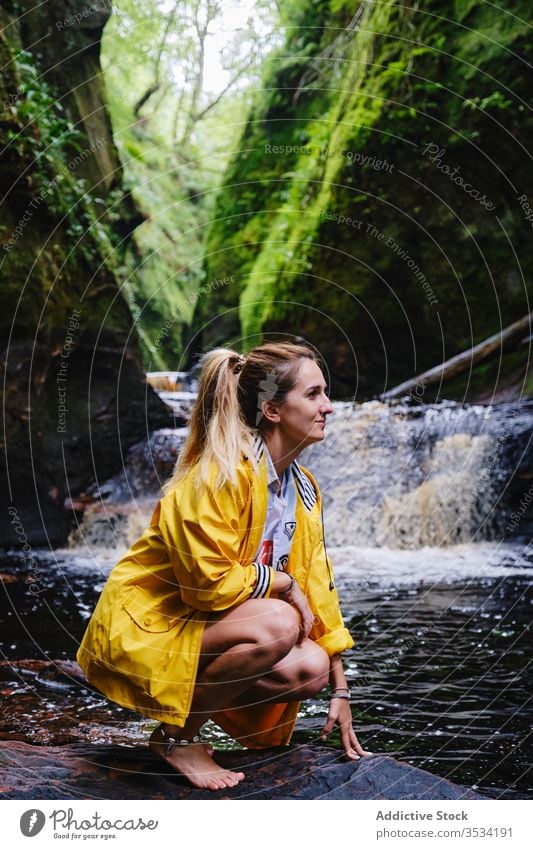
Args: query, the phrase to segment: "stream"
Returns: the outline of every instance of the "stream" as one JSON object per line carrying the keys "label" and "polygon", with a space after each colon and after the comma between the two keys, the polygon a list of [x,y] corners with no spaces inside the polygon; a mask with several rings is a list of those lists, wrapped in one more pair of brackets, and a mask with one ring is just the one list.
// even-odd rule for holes
{"label": "stream", "polygon": [[[495,798],[532,798],[531,743],[533,679],[531,657],[533,546],[531,539],[531,503],[521,495],[529,491],[533,413],[531,405],[463,408],[458,405],[390,407],[374,402],[357,407],[336,405],[325,445],[313,447],[302,460],[318,476],[324,496],[327,539],[346,622],[357,644],[344,655],[358,737],[369,751],[389,754]],[[146,741],[154,722],[111,703],[78,680],[73,661],[80,638],[111,567],[141,530],[156,501],[159,486],[170,471],[185,432],[161,430],[130,451],[122,473],[92,490],[92,502],[85,510],[67,548],[54,551],[32,550],[31,563],[15,550],[1,554],[0,573],[3,589],[0,611],[0,738],[41,744],[62,744],[76,741],[133,745]],[[294,743],[317,741],[327,714],[327,696],[322,694],[302,704]],[[205,733],[219,748],[236,745],[211,723]]]}

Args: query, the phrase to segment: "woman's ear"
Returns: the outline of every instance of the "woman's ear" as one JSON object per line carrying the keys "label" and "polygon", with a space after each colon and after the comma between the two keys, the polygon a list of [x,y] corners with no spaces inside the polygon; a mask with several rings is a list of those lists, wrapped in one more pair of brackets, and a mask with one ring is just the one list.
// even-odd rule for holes
{"label": "woman's ear", "polygon": [[261,409],[263,417],[271,424],[278,423],[280,420],[279,405],[272,401],[267,401],[265,400],[261,402]]}

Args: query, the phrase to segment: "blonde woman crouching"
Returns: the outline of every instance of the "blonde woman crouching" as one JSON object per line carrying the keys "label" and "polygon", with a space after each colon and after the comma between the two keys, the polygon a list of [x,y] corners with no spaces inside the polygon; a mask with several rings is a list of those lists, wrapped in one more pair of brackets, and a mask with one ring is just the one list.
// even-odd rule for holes
{"label": "blonde woman crouching", "polygon": [[324,439],[327,416],[333,412],[318,359],[309,347],[287,343],[268,343],[255,348],[245,357],[229,349],[216,349],[203,356],[198,397],[193,410],[188,435],[175,469],[154,512],[148,529],[111,571],[76,656],[89,681],[113,701],[161,722],[150,737],[150,748],[197,787],[216,790],[234,786],[245,778],[243,773],[224,769],[213,761],[213,749],[200,740],[201,726],[210,718],[246,747],[257,748],[289,744],[300,701],[313,696],[329,683],[333,689],[324,734],[339,726],[344,751],[351,760],[366,754],[353,731],[348,690],[340,653],[354,644],[342,621],[331,565],[324,546],[320,494],[315,479],[295,461],[303,448]]}

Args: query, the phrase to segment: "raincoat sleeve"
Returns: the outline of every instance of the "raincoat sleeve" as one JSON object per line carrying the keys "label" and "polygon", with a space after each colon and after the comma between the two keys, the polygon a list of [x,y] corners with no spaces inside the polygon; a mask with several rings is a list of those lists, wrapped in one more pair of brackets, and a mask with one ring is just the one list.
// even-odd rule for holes
{"label": "raincoat sleeve", "polygon": [[314,622],[309,637],[324,649],[330,657],[354,646],[354,641],[344,623],[340,608],[339,599],[336,588],[330,589],[329,576],[333,577],[333,567],[324,547],[321,523],[316,524],[316,535],[309,570],[306,592],[309,605],[314,615]]}
{"label": "raincoat sleeve", "polygon": [[239,553],[248,528],[240,526],[239,491],[229,483],[215,493],[211,487],[203,487],[200,494],[190,480],[186,479],[178,490],[164,497],[160,503],[159,530],[167,548],[183,601],[194,608],[203,611],[221,611],[234,607],[251,598],[270,597],[274,575],[273,570],[260,564],[239,562]]}

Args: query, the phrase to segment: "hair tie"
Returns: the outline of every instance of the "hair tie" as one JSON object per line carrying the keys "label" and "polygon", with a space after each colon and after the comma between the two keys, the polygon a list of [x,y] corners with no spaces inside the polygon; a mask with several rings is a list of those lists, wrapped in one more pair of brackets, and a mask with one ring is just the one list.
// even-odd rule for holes
{"label": "hair tie", "polygon": [[240,354],[238,356],[238,361],[236,365],[233,370],[235,374],[239,374],[242,370],[246,361],[246,357],[244,355]]}

